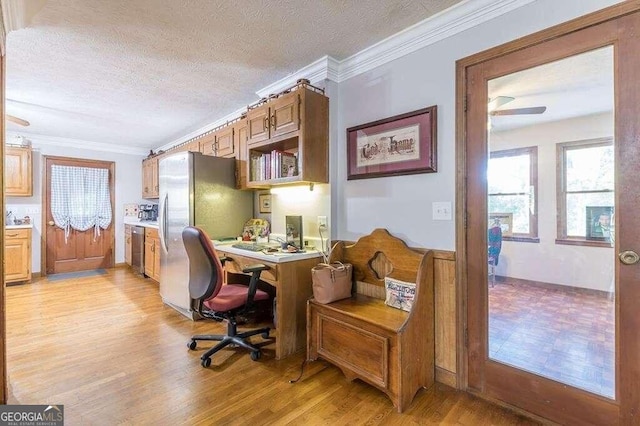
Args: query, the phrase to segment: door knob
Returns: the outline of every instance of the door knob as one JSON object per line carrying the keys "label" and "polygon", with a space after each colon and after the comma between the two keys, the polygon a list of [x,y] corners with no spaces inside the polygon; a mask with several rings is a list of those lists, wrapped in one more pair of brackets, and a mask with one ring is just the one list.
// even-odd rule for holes
{"label": "door knob", "polygon": [[619,258],[622,263],[626,265],[632,265],[638,263],[639,260],[640,262],[640,257],[636,252],[629,250],[619,253]]}
{"label": "door knob", "polygon": [[52,226],[56,224],[55,223],[54,221],[50,221],[49,220],[48,225]]}

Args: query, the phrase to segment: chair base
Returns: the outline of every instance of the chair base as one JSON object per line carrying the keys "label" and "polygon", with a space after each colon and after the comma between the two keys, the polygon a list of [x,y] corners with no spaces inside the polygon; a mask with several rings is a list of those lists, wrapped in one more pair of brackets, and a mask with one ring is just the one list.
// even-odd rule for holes
{"label": "chair base", "polygon": [[206,368],[210,366],[211,362],[211,356],[222,349],[230,345],[235,345],[251,351],[251,359],[257,361],[261,356],[261,351],[258,347],[249,343],[246,338],[256,335],[261,334],[264,339],[269,339],[270,328],[266,327],[258,329],[246,331],[241,333],[237,333],[237,325],[235,319],[227,321],[227,335],[193,335],[188,345],[189,349],[194,350],[197,345],[196,341],[219,341],[219,343],[205,352],[201,357],[201,365]]}

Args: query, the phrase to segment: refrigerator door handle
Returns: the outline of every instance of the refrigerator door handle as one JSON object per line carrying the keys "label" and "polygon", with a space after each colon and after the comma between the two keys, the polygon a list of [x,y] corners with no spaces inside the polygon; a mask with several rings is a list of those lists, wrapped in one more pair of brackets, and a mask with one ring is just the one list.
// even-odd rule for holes
{"label": "refrigerator door handle", "polygon": [[168,194],[165,195],[161,202],[159,220],[159,237],[161,244],[164,253],[168,253],[168,248],[166,242],[166,236],[168,232],[167,229],[167,216],[168,198]]}

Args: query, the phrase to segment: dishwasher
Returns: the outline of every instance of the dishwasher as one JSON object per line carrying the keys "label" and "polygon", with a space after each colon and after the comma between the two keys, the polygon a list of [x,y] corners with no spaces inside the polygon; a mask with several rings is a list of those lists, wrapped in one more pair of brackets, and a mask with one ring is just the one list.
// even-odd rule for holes
{"label": "dishwasher", "polygon": [[145,228],[140,226],[132,226],[131,230],[132,236],[131,257],[132,261],[132,267],[135,273],[136,272],[144,275],[144,252],[145,232]]}

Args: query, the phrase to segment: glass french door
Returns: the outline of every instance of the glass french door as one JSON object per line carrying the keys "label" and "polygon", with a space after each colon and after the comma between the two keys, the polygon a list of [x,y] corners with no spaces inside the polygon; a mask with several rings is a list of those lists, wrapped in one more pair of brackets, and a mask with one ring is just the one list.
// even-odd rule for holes
{"label": "glass french door", "polygon": [[640,215],[640,176],[636,171],[640,162],[640,83],[637,79],[640,18],[634,13],[476,64],[467,69],[466,155],[467,195],[466,274],[468,294],[468,388],[563,424],[640,424],[640,348],[638,304],[640,300]]}

